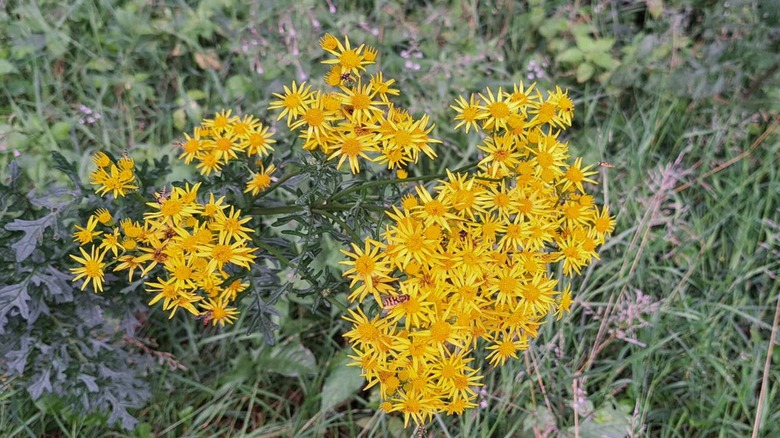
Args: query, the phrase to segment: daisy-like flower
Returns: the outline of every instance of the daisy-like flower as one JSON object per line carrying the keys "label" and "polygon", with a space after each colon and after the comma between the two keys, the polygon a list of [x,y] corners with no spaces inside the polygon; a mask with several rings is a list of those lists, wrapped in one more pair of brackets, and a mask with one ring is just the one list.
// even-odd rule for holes
{"label": "daisy-like flower", "polygon": [[274,164],[272,164],[267,168],[261,165],[258,173],[252,173],[245,190],[244,193],[251,192],[254,197],[260,192],[270,187],[272,180],[272,175],[276,169]]}
{"label": "daisy-like flower", "polygon": [[483,101],[483,106],[485,109],[485,116],[483,120],[483,128],[487,131],[494,131],[505,128],[511,114],[516,113],[519,107],[518,103],[512,101],[504,95],[503,90],[499,88],[498,93],[494,96],[491,90],[487,88],[487,96],[480,93],[479,96]]}
{"label": "daisy-like flower", "polygon": [[226,302],[219,298],[215,299],[210,299],[205,303],[199,303],[200,307],[203,311],[200,316],[206,318],[207,323],[209,320],[213,326],[219,325],[223,327],[227,324],[233,324],[236,320],[239,313],[235,307],[229,307]]}
{"label": "daisy-like flower", "polygon": [[363,158],[367,161],[374,161],[367,153],[377,151],[378,135],[358,135],[354,132],[339,132],[337,137],[334,141],[335,148],[328,158],[330,160],[338,158],[337,168],[340,169],[344,162],[348,161],[352,173],[356,174],[360,172],[359,158]]}
{"label": "daisy-like flower", "polygon": [[100,251],[94,244],[88,254],[82,247],[78,247],[83,257],[79,257],[71,254],[70,257],[83,266],[75,268],[70,268],[71,273],[75,275],[73,282],[84,279],[81,289],[83,291],[91,281],[95,293],[103,291],[103,287],[105,263],[103,261],[106,251]]}
{"label": "daisy-like flower", "polygon": [[258,156],[263,157],[269,155],[274,149],[271,145],[276,142],[272,137],[274,133],[269,133],[269,127],[265,126],[258,122],[257,124],[252,126],[244,136],[241,136],[241,145],[249,157]]}
{"label": "daisy-like flower", "polygon": [[501,366],[510,358],[518,359],[517,353],[526,350],[528,347],[528,343],[526,338],[522,336],[505,335],[499,340],[497,340],[486,348],[490,352],[486,358],[492,366],[496,367]]}
{"label": "daisy-like flower", "polygon": [[227,131],[229,127],[233,120],[231,116],[232,110],[224,110],[216,114],[213,119],[204,119],[203,123],[203,127],[210,129],[212,133],[217,135]]}
{"label": "daisy-like flower", "polygon": [[596,181],[589,177],[598,173],[596,172],[598,171],[590,170],[592,166],[582,167],[582,158],[578,156],[573,165],[569,166],[563,177],[563,184],[562,191],[566,192],[575,186],[579,193],[585,193],[583,183],[586,182],[596,184]]}
{"label": "daisy-like flower", "polygon": [[101,224],[105,225],[109,225],[112,221],[113,219],[111,214],[107,209],[103,208],[95,211],[94,215]]}
{"label": "daisy-like flower", "polygon": [[478,122],[488,117],[488,115],[484,107],[478,104],[476,100],[476,96],[472,94],[468,102],[463,96],[458,96],[455,101],[456,105],[449,106],[458,113],[454,119],[459,122],[454,127],[455,131],[461,127],[464,126],[467,133],[468,133],[470,129],[478,130]]}
{"label": "daisy-like flower", "polygon": [[229,213],[225,214],[224,211],[220,212],[215,219],[209,226],[212,231],[220,232],[220,236],[224,235],[227,240],[244,241],[251,239],[247,232],[253,232],[254,230],[243,225],[251,220],[251,217],[247,216],[242,218],[240,209],[235,210],[231,205]]}
{"label": "daisy-like flower", "polygon": [[191,137],[185,133],[185,140],[180,145],[182,152],[179,158],[183,160],[186,164],[190,164],[195,159],[199,159],[202,155],[204,151],[204,146],[203,142],[197,134]]}
{"label": "daisy-like flower", "polygon": [[[344,44],[334,37],[329,37],[326,35],[327,40],[323,40],[322,48],[337,58],[333,59],[328,59],[322,62],[324,64],[338,64],[344,71],[358,76],[361,70],[365,70],[365,66],[373,63],[377,53],[374,51],[367,56],[363,53],[366,46],[362,44],[356,48],[352,48],[348,37],[344,36]],[[337,47],[333,48],[334,40]]]}
{"label": "daisy-like flower", "polygon": [[269,110],[282,109],[281,113],[278,115],[277,120],[281,119],[287,114],[287,125],[292,126],[293,120],[298,118],[306,112],[312,97],[311,85],[307,86],[304,81],[298,86],[294,80],[290,88],[284,86],[284,94],[273,93],[279,100],[269,103]]}
{"label": "daisy-like flower", "polygon": [[102,151],[99,151],[92,155],[92,162],[100,169],[108,168],[112,163],[110,158]]}
{"label": "daisy-like flower", "polygon": [[86,227],[82,227],[77,225],[75,226],[77,230],[73,235],[74,237],[74,241],[79,243],[82,246],[93,241],[93,239],[97,237],[102,234],[102,231],[94,231],[98,223],[98,220],[96,216],[93,215],[88,218],[88,221]]}

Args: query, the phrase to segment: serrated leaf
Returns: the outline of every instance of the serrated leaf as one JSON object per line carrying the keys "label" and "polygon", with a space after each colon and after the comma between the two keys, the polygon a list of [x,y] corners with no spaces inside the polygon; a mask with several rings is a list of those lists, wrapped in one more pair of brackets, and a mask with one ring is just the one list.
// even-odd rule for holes
{"label": "serrated leaf", "polygon": [[0,334],[4,333],[4,328],[7,323],[9,314],[15,307],[22,318],[26,320],[29,318],[29,309],[28,302],[30,299],[27,289],[27,282],[5,286],[0,289]]}
{"label": "serrated leaf", "polygon": [[559,62],[569,64],[575,64],[581,62],[583,58],[583,53],[580,49],[576,47],[572,47],[560,53],[556,57],[556,61]]}
{"label": "serrated leaf", "polygon": [[352,360],[348,358],[346,353],[340,353],[335,359],[331,367],[331,371],[325,379],[323,386],[320,411],[324,412],[333,408],[348,400],[364,386],[365,380],[361,375],[360,367],[346,366]]}
{"label": "serrated leaf", "polygon": [[50,370],[47,369],[45,372],[41,373],[31,379],[33,382],[27,389],[31,396],[33,400],[37,400],[45,391],[51,392],[52,388],[50,377]]}
{"label": "serrated leaf", "polygon": [[589,61],[590,61],[598,66],[603,68],[607,70],[611,70],[618,66],[618,61],[612,57],[609,53],[605,52],[601,52],[592,55],[588,57]]}
{"label": "serrated leaf", "polygon": [[58,187],[56,186],[47,188],[45,192],[39,194],[35,193],[35,189],[30,191],[27,196],[30,201],[34,206],[51,210],[59,210],[73,201],[77,193],[66,187]]}
{"label": "serrated leaf", "polygon": [[609,52],[613,46],[616,41],[612,38],[601,38],[603,39],[593,40],[593,46],[591,52],[595,53],[602,52]]}
{"label": "serrated leaf", "polygon": [[83,374],[79,374],[78,379],[82,381],[87,387],[87,389],[91,392],[97,392],[99,388],[96,382],[96,378],[92,376],[85,374],[81,373]]}
{"label": "serrated leaf", "polygon": [[53,298],[57,304],[73,301],[73,288],[70,283],[71,276],[60,271],[49,265],[44,272],[36,271],[30,280],[37,286],[44,284],[49,293],[48,296]]}
{"label": "serrated leaf", "polygon": [[10,231],[22,231],[25,233],[23,237],[11,246],[16,252],[16,258],[17,262],[21,262],[31,255],[42,239],[46,228],[54,224],[55,214],[49,214],[41,218],[34,220],[27,220],[17,219],[4,227]]}
{"label": "serrated leaf", "polygon": [[[6,369],[14,372],[17,374],[22,374],[26,365],[28,357],[31,351],[31,345],[34,339],[31,337],[26,335],[21,338],[19,349],[10,351],[6,354],[4,358],[6,361]],[[1,329],[0,333],[2,333]]]}
{"label": "serrated leaf", "polygon": [[290,377],[298,377],[303,375],[317,373],[316,359],[311,351],[299,343],[288,343],[288,344],[276,346],[271,349],[263,349],[265,358],[261,359],[262,363],[262,370],[273,372]]}
{"label": "serrated leaf", "polygon": [[77,173],[75,163],[70,162],[60,153],[56,151],[52,151],[53,163],[53,167],[61,171],[67,175],[74,183],[75,187],[80,189],[81,185],[80,180]]}
{"label": "serrated leaf", "polygon": [[595,69],[593,65],[588,63],[583,63],[578,66],[576,73],[577,82],[581,83],[585,82],[590,79],[593,75]]}
{"label": "serrated leaf", "polygon": [[121,421],[122,427],[128,430],[132,430],[135,426],[135,424],[139,421],[127,412],[125,404],[121,402],[111,394],[108,394],[106,398],[111,405],[111,414],[107,422],[111,425],[115,424],[117,421]]}

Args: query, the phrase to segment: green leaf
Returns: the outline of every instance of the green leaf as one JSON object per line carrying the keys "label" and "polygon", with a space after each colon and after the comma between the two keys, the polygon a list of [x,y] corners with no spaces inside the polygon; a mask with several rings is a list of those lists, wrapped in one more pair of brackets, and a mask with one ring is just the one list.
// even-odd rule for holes
{"label": "green leaf", "polygon": [[598,52],[609,52],[613,46],[615,42],[615,40],[611,38],[604,38],[597,40],[593,40],[593,46],[591,52],[597,53]]}
{"label": "green leaf", "polygon": [[80,190],[81,186],[80,180],[78,175],[76,169],[75,163],[70,162],[60,153],[56,151],[52,151],[53,162],[54,161],[53,167],[63,172],[73,181],[76,188]]}
{"label": "green leaf", "polygon": [[602,68],[608,70],[612,70],[618,66],[619,62],[615,59],[607,52],[600,52],[587,57],[589,61]]}
{"label": "green leaf", "polygon": [[[609,407],[599,409],[593,413],[589,420],[582,422],[579,427],[579,434],[581,438],[622,438],[628,435],[630,427],[630,417],[614,408]],[[570,433],[574,433],[573,427],[568,429]]]}
{"label": "green leaf", "polygon": [[18,70],[14,64],[9,61],[4,59],[0,59],[0,76],[10,74],[16,73],[19,71]]}
{"label": "green leaf", "polygon": [[98,71],[103,72],[112,71],[115,67],[115,63],[105,58],[100,57],[93,59],[86,63],[86,68],[90,70]]}
{"label": "green leaf", "polygon": [[581,83],[585,82],[590,79],[593,75],[595,69],[593,65],[588,63],[582,63],[577,67],[576,74],[577,82]]}
{"label": "green leaf", "polygon": [[47,227],[52,226],[55,222],[55,214],[51,213],[41,218],[34,220],[27,220],[17,219],[4,227],[10,231],[21,231],[25,233],[16,243],[12,244],[12,248],[16,251],[16,258],[17,262],[22,262],[31,254],[40,243],[43,238],[44,232]]}
{"label": "green leaf", "polygon": [[234,75],[229,78],[226,82],[226,90],[231,100],[235,99],[239,99],[244,97],[251,92],[252,86],[251,80],[247,76],[243,75]]}
{"label": "green leaf", "polygon": [[311,351],[298,342],[291,342],[286,344],[281,344],[270,349],[266,347],[262,349],[256,362],[265,372],[273,372],[290,377],[298,377],[303,375],[316,373],[318,369],[316,363],[316,359]]}
{"label": "green leaf", "polygon": [[583,53],[580,49],[576,47],[572,47],[560,53],[556,57],[556,61],[561,63],[570,64],[577,64],[583,60]]}
{"label": "green leaf", "polygon": [[51,126],[50,130],[55,139],[59,141],[67,139],[70,134],[72,126],[73,126],[72,122],[66,121],[57,122]]}
{"label": "green leaf", "polygon": [[356,392],[360,390],[365,383],[365,379],[360,374],[360,368],[352,366],[346,366],[350,360],[345,352],[341,352],[334,360],[330,372],[326,378],[323,386],[320,410],[322,412],[329,410],[341,404],[353,396]]}

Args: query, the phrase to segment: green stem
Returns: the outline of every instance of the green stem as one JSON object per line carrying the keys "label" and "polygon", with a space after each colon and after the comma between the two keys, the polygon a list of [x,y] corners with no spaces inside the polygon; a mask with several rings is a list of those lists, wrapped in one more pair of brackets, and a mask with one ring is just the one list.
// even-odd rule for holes
{"label": "green stem", "polygon": [[317,208],[312,210],[313,213],[317,213],[328,218],[332,221],[340,224],[344,231],[352,238],[354,242],[359,242],[363,240],[342,220],[331,213],[323,209]]}
{"label": "green stem", "polygon": [[257,246],[256,247],[269,253],[276,257],[285,268],[290,268],[291,264],[289,260],[285,257],[278,251],[276,249],[261,242],[256,241],[252,242]]}
{"label": "green stem", "polygon": [[279,187],[285,182],[301,173],[302,171],[298,170],[288,174],[284,176],[266,190],[260,193],[256,197],[256,199],[262,198],[270,193]]}

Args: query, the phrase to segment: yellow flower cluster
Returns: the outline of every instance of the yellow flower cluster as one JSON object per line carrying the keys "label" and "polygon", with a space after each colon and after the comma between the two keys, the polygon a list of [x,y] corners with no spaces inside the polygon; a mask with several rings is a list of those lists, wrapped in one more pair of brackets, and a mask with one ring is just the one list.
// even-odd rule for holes
{"label": "yellow flower cluster", "polygon": [[[239,293],[249,286],[239,279],[231,280],[243,269],[248,269],[255,258],[249,235],[253,230],[244,226],[251,218],[241,216],[241,211],[224,203],[224,198],[215,199],[212,193],[204,204],[198,201],[199,182],[193,186],[173,187],[170,192],[155,193],[155,200],[146,204],[148,208],[140,223],[127,218],[116,223],[110,212],[102,208],[89,217],[86,227],[77,226],[74,239],[80,246],[82,257],[70,256],[82,266],[71,269],[75,281],[84,278],[83,290],[91,281],[96,292],[102,291],[106,264],[115,264],[113,271],[128,271],[128,281],[132,281],[136,268],[144,278],[157,266],[163,266],[164,273],[153,281],[145,282],[146,290],[154,295],[149,305],[162,301],[163,310],[170,311],[171,318],[180,307],[212,323],[224,325],[235,322],[238,312],[232,305]],[[113,261],[106,263],[103,258],[110,252],[113,256]],[[101,223],[105,231],[95,230]],[[83,248],[89,244],[91,248],[89,253]],[[93,243],[100,237],[100,244]],[[95,159],[100,159],[100,152]]]}
{"label": "yellow flower cluster", "polygon": [[352,365],[361,367],[370,387],[378,384],[385,412],[401,412],[407,421],[423,424],[435,413],[460,414],[476,404],[475,387],[479,386],[483,373],[472,365],[474,348],[485,345],[491,366],[500,366],[526,349],[551,311],[560,318],[573,302],[568,287],[562,288],[551,273],[558,264],[564,275],[580,274],[580,270],[598,257],[597,248],[614,229],[614,220],[605,208],[599,210],[583,186],[595,172],[583,166],[580,158],[569,164],[568,144],[558,140],[560,131],[570,126],[574,107],[568,95],[557,88],[546,97],[521,83],[510,92],[499,90],[456,100],[456,128],[475,129],[486,134],[480,147],[485,154],[474,174],[449,173],[430,191],[421,185],[403,199],[402,207],[387,213],[392,221],[382,235],[382,242],[367,239],[362,247],[355,244],[347,255],[345,276],[351,281],[350,301],[360,303],[370,294],[383,310],[374,315],[359,305],[345,317],[353,326],[345,335],[355,351]]}
{"label": "yellow flower cluster", "polygon": [[325,77],[325,82],[336,90],[328,92],[312,90],[310,85],[292,83],[291,87],[284,86],[284,94],[273,94],[279,99],[270,103],[269,110],[281,110],[277,120],[287,117],[287,124],[290,129],[301,131],[300,136],[304,141],[303,149],[312,151],[319,150],[332,160],[338,159],[338,169],[347,161],[353,174],[360,172],[360,159],[385,165],[390,169],[397,169],[399,177],[404,178],[409,164],[416,163],[421,153],[431,158],[437,156],[430,145],[441,142],[428,137],[433,128],[427,115],[415,120],[409,113],[390,102],[390,96],[399,96],[399,90],[392,87],[396,80],[385,78],[381,72],[367,76],[363,75],[368,65],[374,64],[377,54],[374,48],[364,45],[352,47],[347,36],[343,42],[328,33],[320,41],[320,45],[332,58],[322,62],[332,67]]}
{"label": "yellow flower cluster", "polygon": [[201,125],[195,129],[192,136],[185,134],[185,139],[181,143],[182,152],[180,157],[187,165],[196,160],[196,167],[202,175],[206,176],[219,171],[232,160],[237,159],[240,153],[247,158],[256,158],[259,165],[259,172],[252,172],[244,192],[251,192],[254,196],[271,185],[271,176],[275,170],[275,166],[271,165],[267,169],[259,160],[273,152],[273,133],[269,133],[269,128],[252,115],[245,115],[241,117],[231,115],[231,110],[224,110],[215,115],[212,119],[205,119]]}
{"label": "yellow flower cluster", "polygon": [[93,155],[93,161],[97,167],[90,175],[90,180],[91,184],[98,186],[97,193],[103,197],[110,192],[113,194],[114,198],[126,196],[126,192],[134,190],[138,188],[135,184],[136,180],[133,170],[134,166],[134,160],[125,154],[115,163],[104,152],[99,152]]}

